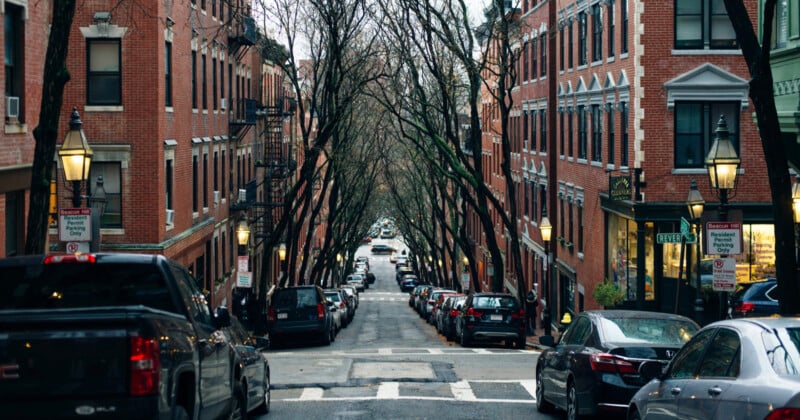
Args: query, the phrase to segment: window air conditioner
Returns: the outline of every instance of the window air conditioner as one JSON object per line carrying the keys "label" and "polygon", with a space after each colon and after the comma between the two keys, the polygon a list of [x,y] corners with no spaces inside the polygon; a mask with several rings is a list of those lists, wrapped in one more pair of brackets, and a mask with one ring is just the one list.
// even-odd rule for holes
{"label": "window air conditioner", "polygon": [[220,199],[220,195],[221,195],[220,191],[213,191],[213,196],[214,204],[217,205],[219,204]]}
{"label": "window air conditioner", "polygon": [[220,109],[222,110],[226,110],[227,108],[227,98],[221,98],[220,101]]}
{"label": "window air conditioner", "polygon": [[241,203],[245,202],[247,198],[246,197],[247,193],[246,189],[239,189],[238,192],[238,202]]}
{"label": "window air conditioner", "polygon": [[11,118],[19,118],[19,103],[20,105],[19,97],[12,96],[8,96],[6,99],[6,117]]}
{"label": "window air conditioner", "polygon": [[166,212],[166,224],[169,225],[173,225],[174,223],[174,217],[175,213],[174,210],[170,209],[167,209]]}

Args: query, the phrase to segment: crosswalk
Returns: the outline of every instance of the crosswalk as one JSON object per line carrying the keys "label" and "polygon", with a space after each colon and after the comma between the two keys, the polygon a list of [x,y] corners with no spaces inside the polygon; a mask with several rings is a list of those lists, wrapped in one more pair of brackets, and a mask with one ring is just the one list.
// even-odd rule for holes
{"label": "crosswalk", "polygon": [[272,393],[272,401],[297,402],[324,401],[324,402],[337,401],[400,400],[456,401],[480,403],[496,403],[535,404],[536,381],[532,379],[520,380],[462,380],[454,382],[399,382],[387,381],[367,386],[347,387],[332,387],[328,388],[314,387],[283,389],[274,389]]}
{"label": "crosswalk", "polygon": [[268,356],[272,359],[278,359],[284,357],[293,357],[297,355],[302,355],[308,357],[314,357],[322,355],[329,357],[343,357],[352,358],[363,357],[378,358],[382,357],[393,358],[400,356],[478,356],[483,355],[487,356],[496,355],[537,355],[541,352],[537,350],[519,349],[493,348],[487,348],[473,347],[469,348],[457,347],[448,347],[444,348],[388,348],[360,349],[313,351],[286,351],[280,350],[270,351]]}

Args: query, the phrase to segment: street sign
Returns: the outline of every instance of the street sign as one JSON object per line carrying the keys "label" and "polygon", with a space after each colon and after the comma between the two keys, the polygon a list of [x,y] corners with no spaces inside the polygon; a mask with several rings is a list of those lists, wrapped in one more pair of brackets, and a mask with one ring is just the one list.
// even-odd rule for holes
{"label": "street sign", "polygon": [[237,272],[236,287],[239,288],[248,288],[252,287],[252,272]]}
{"label": "street sign", "polygon": [[680,227],[680,231],[682,235],[686,236],[688,239],[688,236],[691,232],[691,226],[690,224],[685,218],[681,217]]}
{"label": "street sign", "polygon": [[66,208],[64,209],[59,209],[59,240],[65,242],[87,242],[91,241],[91,236],[92,232],[91,225],[91,208]]}
{"label": "street sign", "polygon": [[736,279],[736,262],[735,258],[718,258],[713,261],[713,274],[712,287],[714,291],[723,292],[731,292],[735,291]]}
{"label": "street sign", "polygon": [[690,233],[687,235],[683,235],[682,233],[672,232],[674,233],[659,233],[656,235],[657,243],[661,244],[668,243],[680,243],[683,237],[685,236],[686,240],[686,243],[694,243],[696,239],[694,234]]}
{"label": "street sign", "polygon": [[737,255],[742,253],[742,222],[708,222],[706,225],[706,236],[707,240],[706,249],[706,254],[713,255]]}
{"label": "street sign", "polygon": [[250,271],[249,270],[249,257],[247,256],[238,256],[237,263],[237,271],[244,272]]}

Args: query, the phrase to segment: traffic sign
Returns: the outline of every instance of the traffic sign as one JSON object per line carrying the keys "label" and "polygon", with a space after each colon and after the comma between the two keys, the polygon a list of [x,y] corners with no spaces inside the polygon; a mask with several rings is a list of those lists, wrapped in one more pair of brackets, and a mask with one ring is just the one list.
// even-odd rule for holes
{"label": "traffic sign", "polygon": [[706,254],[713,255],[736,255],[742,253],[742,222],[708,222],[706,225],[707,241]]}
{"label": "traffic sign", "polygon": [[668,243],[680,243],[684,236],[686,239],[686,243],[695,243],[696,239],[695,234],[691,233],[684,235],[681,233],[674,232],[672,233],[659,233],[656,235],[657,243],[661,244]]}
{"label": "traffic sign", "polygon": [[59,240],[65,242],[87,242],[91,241],[92,228],[91,221],[91,208],[65,208],[59,210]]}
{"label": "traffic sign", "polygon": [[718,258],[713,261],[713,271],[712,290],[720,292],[731,292],[735,291],[736,279],[736,262],[735,258]]}

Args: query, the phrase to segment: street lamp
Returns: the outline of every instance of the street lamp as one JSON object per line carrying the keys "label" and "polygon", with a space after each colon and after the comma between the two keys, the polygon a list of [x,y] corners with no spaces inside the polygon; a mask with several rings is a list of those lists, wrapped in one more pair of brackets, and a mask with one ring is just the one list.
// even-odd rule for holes
{"label": "street lamp", "polygon": [[280,243],[278,250],[278,254],[280,262],[280,274],[279,276],[281,280],[282,281],[286,271],[285,266],[285,262],[287,254],[287,249],[285,243]]}
{"label": "street lamp", "polygon": [[696,322],[702,325],[702,318],[704,310],[701,287],[702,289],[701,272],[701,254],[700,227],[702,214],[705,202],[697,187],[696,181],[692,178],[690,186],[690,190],[687,199],[687,206],[689,211],[690,217],[695,223],[695,241],[697,245],[696,270],[696,289],[695,304],[694,308],[696,316]]}
{"label": "street lamp", "polygon": [[243,254],[246,247],[249,243],[249,240],[251,232],[248,224],[246,216],[243,216],[240,221],[238,225],[236,233],[237,237],[237,241],[240,248],[238,253]]}
{"label": "street lamp", "polygon": [[795,226],[796,248],[796,260],[798,265],[800,266],[800,174],[796,175],[796,176],[792,191],[792,195],[793,211]]}
{"label": "street lamp", "polygon": [[61,147],[58,152],[65,174],[65,179],[72,184],[72,198],[73,206],[77,208],[81,206],[81,183],[88,179],[93,152],[89,146],[84,132],[82,129],[82,123],[77,108],[73,108],[69,125],[70,129],[67,134]]}
{"label": "street lamp", "polygon": [[92,232],[91,251],[100,251],[101,235],[100,236],[101,230],[102,218],[105,212],[107,205],[107,196],[104,187],[103,175],[99,175],[96,179],[96,184],[95,188],[91,193],[88,199],[89,205],[91,209],[92,227]]}
{"label": "street lamp", "polygon": [[545,261],[543,265],[545,272],[545,283],[544,298],[545,305],[543,308],[543,321],[544,335],[548,337],[552,338],[551,321],[550,310],[548,302],[550,298],[550,290],[549,249],[549,243],[551,239],[552,231],[552,225],[547,216],[543,216],[539,224],[539,227],[542,239],[544,243]]}
{"label": "street lamp", "polygon": [[711,187],[719,192],[720,204],[719,216],[722,222],[727,220],[727,215],[728,193],[735,188],[738,171],[741,161],[733,144],[730,139],[730,135],[724,115],[722,115],[718,122],[716,132],[716,138],[710,149],[705,161],[709,176]]}

